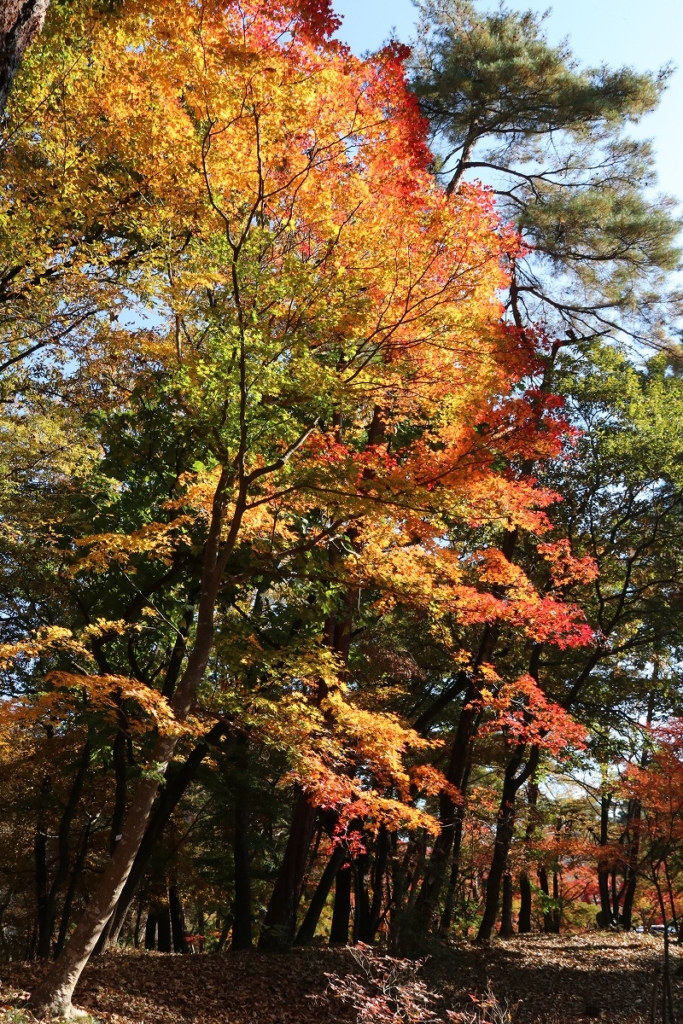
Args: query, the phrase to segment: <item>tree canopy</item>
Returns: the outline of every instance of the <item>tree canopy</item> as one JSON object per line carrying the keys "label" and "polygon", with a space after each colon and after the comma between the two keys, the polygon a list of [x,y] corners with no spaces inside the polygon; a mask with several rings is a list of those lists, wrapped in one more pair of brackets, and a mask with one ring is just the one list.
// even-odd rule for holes
{"label": "tree canopy", "polygon": [[680,836],[671,819],[678,766],[683,416],[676,285],[678,217],[670,200],[656,196],[651,148],[628,137],[628,127],[657,104],[667,76],[580,67],[567,48],[549,45],[540,18],[449,0],[423,4],[420,42],[357,58],[333,37],[339,22],[327,2],[55,1],[21,64],[4,114],[0,179],[0,684],[0,946],[6,956],[54,960],[31,1000],[36,1012],[66,1013],[88,958],[119,943],[167,952],[210,949],[387,942],[394,953],[414,954],[453,935],[511,935],[516,904],[518,929],[632,925],[635,913],[679,917]]}

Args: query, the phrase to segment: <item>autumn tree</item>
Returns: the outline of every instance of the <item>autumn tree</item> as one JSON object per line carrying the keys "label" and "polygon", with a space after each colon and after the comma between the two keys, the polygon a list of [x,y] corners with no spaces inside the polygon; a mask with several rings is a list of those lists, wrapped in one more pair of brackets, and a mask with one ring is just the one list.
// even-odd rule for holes
{"label": "autumn tree", "polygon": [[[67,617],[19,630],[3,650],[7,672],[52,669],[45,681],[6,706],[7,716],[54,714],[64,725],[90,707],[114,728],[112,742],[134,747],[133,785],[121,773],[116,783],[117,828],[99,885],[48,978],[33,996],[36,1008],[68,1012],[77,978],[114,911],[154,813],[160,781],[175,754],[212,721],[203,688],[208,673],[223,675],[225,696],[259,677],[232,674],[222,629],[250,589],[275,589],[313,553],[351,544],[339,566],[345,586],[389,588],[388,571],[410,588],[412,575],[439,557],[446,519],[481,517],[533,526],[545,499],[527,482],[500,474],[500,456],[526,446],[547,451],[530,404],[509,394],[537,357],[529,341],[501,324],[496,294],[519,240],[500,225],[490,200],[474,187],[447,197],[432,180],[421,120],[403,82],[402,54],[392,47],[363,63],[327,41],[336,23],[323,8],[212,5],[201,12],[179,0],[175,8],[127,5],[94,14],[87,5],[58,9],[25,63],[9,111],[12,139],[4,169],[8,215],[22,244],[22,260],[11,269],[5,324],[13,363],[28,383],[14,387],[9,422],[20,426],[26,403],[42,401],[53,421],[66,404],[82,427],[98,496],[92,521],[73,519],[73,500],[51,524],[48,549],[72,589],[87,593],[87,616],[76,600]],[[311,805],[334,802],[345,815],[397,825],[425,820],[412,801],[403,755],[426,741],[394,716],[353,706],[339,649],[318,636],[299,646],[290,664],[274,661],[274,685],[288,684],[290,695],[277,711],[283,728],[307,722],[292,750],[292,774]],[[478,606],[499,568],[472,560],[467,583],[451,556],[441,561],[464,618],[489,614]],[[98,445],[117,422],[131,446],[108,481],[97,476]],[[39,297],[38,339],[22,334],[22,288]],[[31,215],[38,205],[47,212],[44,230],[37,236]],[[150,478],[134,455],[136,448],[158,464]],[[68,331],[58,328],[70,308]]]}

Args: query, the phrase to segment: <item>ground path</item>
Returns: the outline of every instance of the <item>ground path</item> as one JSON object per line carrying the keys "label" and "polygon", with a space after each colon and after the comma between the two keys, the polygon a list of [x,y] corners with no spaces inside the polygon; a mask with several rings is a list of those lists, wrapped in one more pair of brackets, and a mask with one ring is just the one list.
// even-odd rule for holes
{"label": "ground path", "polygon": [[[181,956],[122,952],[92,959],[74,1000],[105,1024],[307,1024],[353,1024],[356,1014],[332,998],[314,999],[326,991],[328,974],[358,973],[355,962],[347,950],[316,949],[278,956],[255,953]],[[653,969],[661,962],[663,940],[647,936],[594,934],[572,937],[531,936],[498,943],[487,949],[463,944],[450,947],[428,961],[422,975],[428,986],[442,997],[441,1008],[457,1010],[472,1005],[469,993],[483,993],[489,980],[498,998],[512,1005],[523,999],[515,1018],[516,1024],[578,1024],[582,1021],[601,1020],[606,1024],[648,1024]],[[44,970],[43,965],[13,963],[0,966],[0,1024],[29,1020],[10,1006],[30,990]],[[683,1019],[683,952],[672,947],[672,970],[678,1021]]]}

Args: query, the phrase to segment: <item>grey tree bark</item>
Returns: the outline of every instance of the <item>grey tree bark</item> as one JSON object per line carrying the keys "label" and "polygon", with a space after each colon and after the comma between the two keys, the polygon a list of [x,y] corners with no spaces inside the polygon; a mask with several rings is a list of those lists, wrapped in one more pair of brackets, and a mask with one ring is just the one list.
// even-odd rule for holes
{"label": "grey tree bark", "polygon": [[15,77],[22,61],[25,50],[42,28],[49,5],[49,0],[0,0],[0,115],[4,111]]}

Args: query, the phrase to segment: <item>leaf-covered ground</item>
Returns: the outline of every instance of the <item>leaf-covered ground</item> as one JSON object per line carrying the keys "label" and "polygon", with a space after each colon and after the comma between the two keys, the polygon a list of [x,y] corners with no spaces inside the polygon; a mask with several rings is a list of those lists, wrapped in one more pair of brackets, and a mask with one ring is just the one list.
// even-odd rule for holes
{"label": "leaf-covered ground", "polygon": [[[325,1024],[356,1021],[355,1012],[327,993],[327,974],[359,973],[349,951],[320,949],[280,956],[255,953],[183,956],[136,953],[119,953],[93,959],[79,987],[75,1002],[105,1024]],[[646,936],[593,934],[570,938],[540,936],[501,942],[488,949],[467,945],[454,946],[428,962],[421,976],[440,997],[439,1008],[457,1010],[472,1006],[470,994],[483,993],[489,980],[498,998],[512,1005],[523,999],[515,1018],[517,1024],[560,1024],[599,1019],[608,1024],[647,1024],[653,971],[662,960],[662,940]],[[0,967],[0,1024],[21,1024],[31,1018],[19,1009],[34,983],[44,973],[43,965],[14,963]],[[672,946],[672,965],[676,1005],[683,1011],[683,956]]]}

